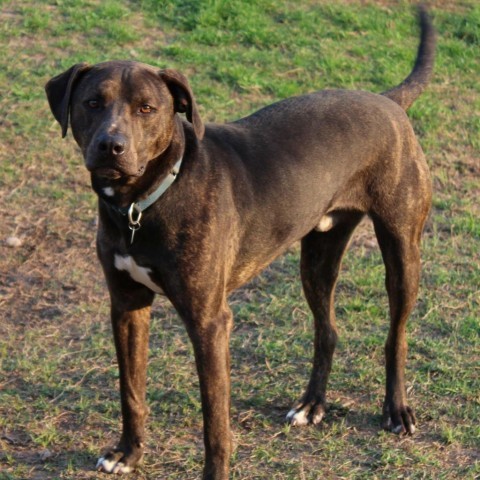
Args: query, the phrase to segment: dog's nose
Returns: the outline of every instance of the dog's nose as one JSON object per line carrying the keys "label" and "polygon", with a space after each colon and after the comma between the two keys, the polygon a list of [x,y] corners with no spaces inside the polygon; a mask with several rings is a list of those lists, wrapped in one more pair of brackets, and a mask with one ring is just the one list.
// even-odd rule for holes
{"label": "dog's nose", "polygon": [[120,156],[124,154],[126,149],[126,140],[124,136],[119,134],[113,135],[105,135],[100,138],[98,142],[98,149],[101,153],[106,154],[110,154],[114,156]]}

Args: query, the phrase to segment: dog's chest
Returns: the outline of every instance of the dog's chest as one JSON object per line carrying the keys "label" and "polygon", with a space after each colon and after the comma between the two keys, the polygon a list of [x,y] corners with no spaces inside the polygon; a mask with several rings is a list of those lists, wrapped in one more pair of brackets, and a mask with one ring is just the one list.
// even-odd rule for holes
{"label": "dog's chest", "polygon": [[157,294],[162,294],[164,293],[160,286],[153,281],[151,276],[152,272],[151,268],[139,266],[131,255],[125,255],[115,254],[114,259],[114,265],[117,270],[126,271],[131,277],[135,281],[144,285]]}

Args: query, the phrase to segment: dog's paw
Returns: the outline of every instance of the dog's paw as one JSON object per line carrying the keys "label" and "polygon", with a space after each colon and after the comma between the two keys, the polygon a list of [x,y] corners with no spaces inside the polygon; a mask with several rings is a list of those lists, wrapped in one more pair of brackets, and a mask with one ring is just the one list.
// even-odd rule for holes
{"label": "dog's paw", "polygon": [[134,466],[130,465],[128,461],[123,452],[117,450],[106,454],[99,458],[96,466],[96,470],[102,472],[106,473],[121,474],[125,474],[130,473],[134,471]]}
{"label": "dog's paw", "polygon": [[322,420],[325,414],[325,409],[323,405],[318,403],[312,402],[307,403],[303,403],[289,411],[286,417],[286,422],[293,426],[301,426],[311,424],[315,425],[319,424]]}
{"label": "dog's paw", "polygon": [[399,408],[391,408],[387,407],[384,407],[382,425],[384,429],[398,435],[406,434],[409,435],[413,435],[416,430],[416,419],[413,410],[407,406],[403,406]]}
{"label": "dog's paw", "polygon": [[129,473],[133,471],[133,467],[127,466],[122,462],[102,457],[97,462],[96,470],[102,472],[107,473],[120,474]]}

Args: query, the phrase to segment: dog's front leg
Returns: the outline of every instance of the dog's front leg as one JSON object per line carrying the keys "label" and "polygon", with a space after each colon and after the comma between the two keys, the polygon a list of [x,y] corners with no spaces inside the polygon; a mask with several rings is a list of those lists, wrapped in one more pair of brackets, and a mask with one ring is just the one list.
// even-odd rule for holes
{"label": "dog's front leg", "polygon": [[203,480],[228,480],[229,473],[229,463],[232,450],[232,441],[230,429],[230,373],[229,340],[232,323],[232,315],[229,307],[225,307],[217,315],[209,316],[209,320],[187,321],[187,327],[194,347],[196,363],[200,381],[201,395],[204,425],[205,461]]}
{"label": "dog's front leg", "polygon": [[144,425],[148,410],[145,403],[149,329],[150,313],[150,305],[129,309],[124,307],[119,309],[112,299],[111,316],[120,376],[121,404],[123,423],[123,431],[119,444],[98,460],[97,469],[109,473],[130,473],[143,458],[144,440]]}

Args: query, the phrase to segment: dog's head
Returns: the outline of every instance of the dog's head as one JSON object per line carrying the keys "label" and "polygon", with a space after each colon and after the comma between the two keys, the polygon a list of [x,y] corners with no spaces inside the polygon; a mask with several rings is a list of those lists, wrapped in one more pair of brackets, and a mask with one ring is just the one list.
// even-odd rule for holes
{"label": "dog's head", "polygon": [[69,122],[75,139],[82,151],[87,168],[95,176],[114,180],[127,177],[141,177],[145,171],[148,163],[162,154],[170,146],[175,123],[175,112],[185,113],[198,139],[203,138],[204,128],[193,94],[186,78],[176,70],[159,70],[139,62],[104,62],[93,66],[82,63],[51,79],[46,85],[46,93],[53,115],[62,127],[62,137],[66,135]]}

